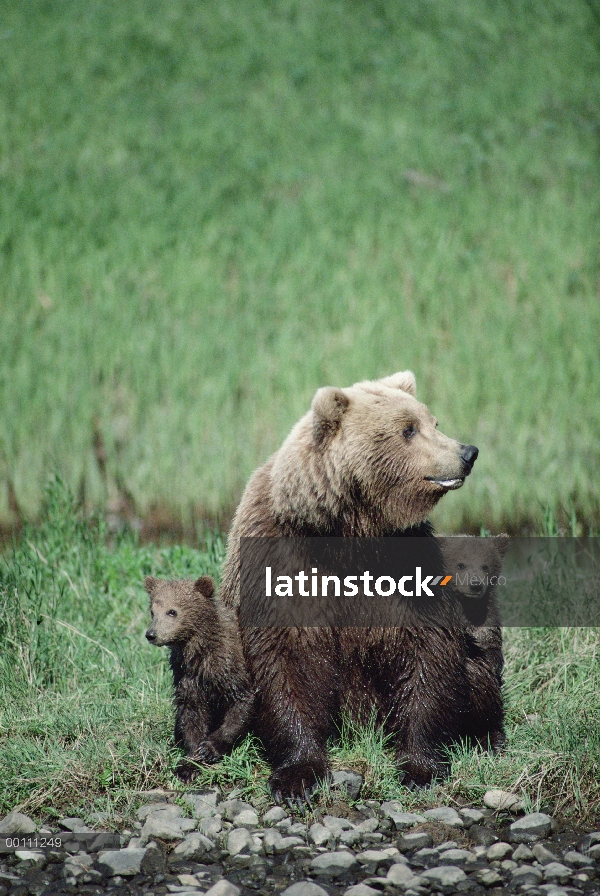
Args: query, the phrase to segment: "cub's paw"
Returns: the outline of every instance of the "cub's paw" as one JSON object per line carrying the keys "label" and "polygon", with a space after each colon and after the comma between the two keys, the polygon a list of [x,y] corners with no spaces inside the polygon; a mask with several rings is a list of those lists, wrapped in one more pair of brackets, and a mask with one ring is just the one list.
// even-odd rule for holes
{"label": "cub's paw", "polygon": [[191,783],[200,771],[199,765],[196,762],[192,761],[188,758],[179,761],[175,769],[175,774],[183,783],[187,784]]}
{"label": "cub's paw", "polygon": [[210,740],[206,740],[201,742],[190,758],[194,761],[203,764],[212,764],[221,760],[224,754],[214,746]]}
{"label": "cub's paw", "polygon": [[305,806],[312,807],[310,796],[323,782],[329,778],[329,773],[326,767],[321,763],[300,763],[289,766],[277,768],[268,780],[275,800],[278,805],[285,801],[291,811],[304,810]]}

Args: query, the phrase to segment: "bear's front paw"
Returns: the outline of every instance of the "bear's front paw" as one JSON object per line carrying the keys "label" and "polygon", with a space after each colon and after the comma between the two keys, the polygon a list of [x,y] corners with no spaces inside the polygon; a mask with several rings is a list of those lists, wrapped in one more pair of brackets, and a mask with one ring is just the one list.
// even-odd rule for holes
{"label": "bear's front paw", "polygon": [[279,804],[285,801],[292,810],[296,808],[303,809],[305,803],[311,806],[310,798],[312,794],[323,782],[329,778],[329,772],[323,763],[301,763],[279,768],[273,771],[269,782],[275,801]]}
{"label": "bear's front paw", "polygon": [[409,788],[418,787],[428,787],[436,779],[442,779],[447,777],[449,773],[449,767],[448,763],[428,757],[402,755],[397,757],[397,761],[400,766],[400,770],[402,775],[402,783]]}

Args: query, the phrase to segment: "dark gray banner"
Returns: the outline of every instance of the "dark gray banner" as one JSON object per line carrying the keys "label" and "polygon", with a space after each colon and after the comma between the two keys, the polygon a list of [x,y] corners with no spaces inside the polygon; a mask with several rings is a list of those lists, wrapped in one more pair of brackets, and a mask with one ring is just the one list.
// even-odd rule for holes
{"label": "dark gray banner", "polygon": [[300,627],[497,626],[600,626],[600,540],[593,538],[509,538],[503,535],[487,537],[453,536],[449,537],[341,538],[242,538],[240,546],[240,624],[246,627]]}

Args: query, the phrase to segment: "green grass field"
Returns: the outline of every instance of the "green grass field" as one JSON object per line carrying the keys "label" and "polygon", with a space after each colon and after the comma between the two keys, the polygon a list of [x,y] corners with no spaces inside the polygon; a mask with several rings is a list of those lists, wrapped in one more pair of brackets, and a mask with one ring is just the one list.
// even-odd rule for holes
{"label": "green grass field", "polygon": [[[56,468],[88,507],[116,507],[125,500],[142,517],[157,509],[178,522],[227,513],[234,506],[249,475],[280,443],[320,385],[343,385],[410,367],[443,432],[480,446],[481,457],[465,490],[444,500],[435,517],[441,529],[530,526],[547,506],[556,514],[575,512],[584,530],[600,521],[600,503],[592,472],[600,463],[600,321],[598,246],[600,87],[598,23],[584,0],[517,3],[330,0],[222,0],[209,4],[181,0],[5,0],[0,30],[0,523],[38,516],[48,472]],[[77,636],[68,636],[77,668]],[[100,651],[99,668],[115,662]]]}
{"label": "green grass field", "polygon": [[[17,805],[41,819],[57,813],[86,815],[93,810],[108,811],[112,819],[129,816],[144,798],[139,792],[161,786],[182,789],[172,773],[177,757],[172,747],[173,719],[167,651],[149,646],[143,635],[149,621],[144,575],[176,576],[219,575],[224,550],[220,540],[211,538],[203,548],[139,546],[132,537],[124,534],[111,543],[101,521],[82,520],[64,486],[55,482],[48,487],[42,524],[26,532],[13,553],[0,558],[0,816]],[[542,808],[579,826],[600,821],[600,672],[597,630],[580,629],[513,629],[506,632],[507,749],[499,758],[457,748],[448,782],[416,794],[398,784],[391,755],[378,731],[344,728],[340,742],[332,745],[332,764],[354,768],[365,775],[364,798],[399,798],[408,809],[414,805],[471,802],[480,805],[484,790],[497,786],[523,793],[528,809]],[[198,784],[221,784],[227,793],[233,786],[267,805],[267,767],[258,745],[249,738],[230,757],[203,772]]]}

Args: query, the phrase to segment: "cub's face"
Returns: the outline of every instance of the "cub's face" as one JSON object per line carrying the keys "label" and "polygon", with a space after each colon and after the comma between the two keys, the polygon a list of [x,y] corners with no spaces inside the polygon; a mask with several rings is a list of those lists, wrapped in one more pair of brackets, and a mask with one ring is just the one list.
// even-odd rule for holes
{"label": "cub's face", "polygon": [[196,581],[186,580],[169,581],[146,577],[145,586],[150,598],[150,611],[152,622],[146,633],[147,641],[156,646],[172,646],[178,643],[185,643],[193,634],[197,633],[204,619],[209,615],[214,614],[213,596],[214,590],[214,583],[211,577],[202,577]]}
{"label": "cub's face", "polygon": [[440,539],[444,560],[445,573],[452,576],[452,585],[455,593],[465,598],[478,600],[485,599],[493,589],[502,570],[502,558],[508,547],[509,541],[508,536],[502,535],[496,537],[482,538],[459,536]]}

